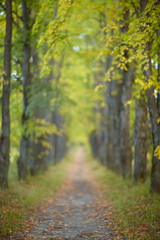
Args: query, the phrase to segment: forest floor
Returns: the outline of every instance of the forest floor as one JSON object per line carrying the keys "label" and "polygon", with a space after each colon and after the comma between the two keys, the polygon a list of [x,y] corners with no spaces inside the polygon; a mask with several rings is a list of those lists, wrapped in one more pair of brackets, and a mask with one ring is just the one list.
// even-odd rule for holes
{"label": "forest floor", "polygon": [[105,240],[124,239],[117,231],[112,219],[111,209],[110,207],[103,198],[101,193],[98,188],[91,171],[88,167],[86,161],[86,156],[84,151],[82,147],[79,147],[75,155],[74,160],[68,171],[68,176],[66,181],[61,190],[57,194],[57,195],[44,205],[39,208],[26,223],[26,229],[22,232],[15,235],[8,239],[16,240],[47,239],[54,239],[73,240],[84,239]]}

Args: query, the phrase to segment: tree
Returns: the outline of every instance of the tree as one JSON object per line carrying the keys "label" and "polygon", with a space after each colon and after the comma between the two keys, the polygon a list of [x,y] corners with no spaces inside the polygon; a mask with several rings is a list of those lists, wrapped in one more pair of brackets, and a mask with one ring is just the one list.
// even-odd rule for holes
{"label": "tree", "polygon": [[10,104],[10,88],[11,68],[11,49],[12,29],[12,1],[10,0],[6,0],[6,34],[5,39],[4,60],[4,67],[3,82],[3,86],[2,107],[2,129],[0,147],[0,187],[5,188],[9,187],[8,186],[8,172],[10,157],[10,111],[9,113],[10,109],[9,110]]}
{"label": "tree", "polygon": [[[149,84],[151,77],[152,79],[153,73],[152,63],[151,60],[152,60],[151,55],[152,50],[153,38],[155,34],[159,32],[160,25],[158,22],[158,26],[154,26],[153,28],[155,32],[151,32],[149,35],[149,38],[146,39],[146,37],[144,34],[144,43],[142,46],[145,55],[147,60],[145,61],[144,70],[144,74],[146,81],[148,85],[146,93],[147,93],[147,99],[150,118],[151,124],[152,133],[153,141],[153,157],[152,161],[151,180],[151,189],[152,191],[160,193],[160,160],[159,160],[157,155],[155,155],[155,152],[157,148],[160,144],[160,123],[158,120],[160,117],[160,113],[158,108],[160,104],[160,99],[155,97],[155,88],[153,84],[154,83]],[[141,22],[142,24],[144,19],[147,23],[146,26],[141,28],[144,33],[144,30],[149,33],[149,28],[151,27],[152,23],[153,22],[150,22],[152,14],[150,13],[153,13],[155,18],[158,17],[158,11],[160,2],[158,1],[154,1],[153,4],[152,12],[148,8],[147,4],[149,4],[148,0],[142,1],[143,0],[140,1],[141,7]],[[158,78],[158,83],[159,81],[159,58],[157,60],[158,62],[158,70],[157,68],[158,74],[157,73]],[[157,54],[159,56],[159,48]]]}
{"label": "tree", "polygon": [[[132,172],[132,154],[130,141],[129,122],[129,107],[128,101],[130,100],[132,91],[132,84],[134,79],[133,76],[133,69],[131,69],[131,66],[127,63],[126,63],[125,67],[122,71],[122,85],[121,102],[120,123],[120,142],[121,142],[120,146],[121,150],[120,152],[121,156],[122,172],[123,177],[130,176],[131,176]],[[125,8],[127,9],[122,10],[124,11],[124,21],[122,29],[122,33],[126,34],[128,30],[129,13],[129,9]],[[124,48],[124,55],[125,61],[128,62],[127,61],[129,57],[129,52],[127,49],[127,45],[125,50]]]}
{"label": "tree", "polygon": [[29,147],[29,137],[27,134],[27,126],[29,118],[27,114],[26,110],[29,104],[29,88],[31,83],[30,62],[31,53],[30,38],[30,33],[31,29],[30,22],[30,17],[31,11],[28,5],[28,1],[22,0],[22,11],[23,27],[24,33],[23,54],[22,74],[23,80],[23,107],[22,122],[23,130],[20,146],[20,156],[17,162],[18,168],[18,179],[26,178],[26,177],[28,173],[28,167]]}
{"label": "tree", "polygon": [[136,100],[135,115],[136,113],[135,120],[134,139],[134,148],[135,146],[134,155],[134,182],[142,181],[143,183],[146,179],[147,171],[147,155],[149,144],[149,137],[150,133],[149,128],[148,114],[146,101],[144,96],[141,94],[140,98]]}

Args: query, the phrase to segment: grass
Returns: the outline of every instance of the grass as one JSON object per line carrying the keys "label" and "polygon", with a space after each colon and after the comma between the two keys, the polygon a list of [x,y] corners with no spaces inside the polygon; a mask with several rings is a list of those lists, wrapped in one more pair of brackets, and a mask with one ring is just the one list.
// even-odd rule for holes
{"label": "grass", "polygon": [[110,204],[113,210],[113,216],[117,226],[119,230],[127,239],[136,240],[156,240],[160,239],[160,195],[156,194],[149,194],[149,183],[150,185],[149,178],[145,184],[141,184],[133,185],[133,181],[130,179],[124,179],[120,176],[117,176],[116,174],[102,166],[95,159],[89,163],[93,171],[101,189],[103,190],[104,196]]}
{"label": "grass", "polygon": [[15,180],[16,173],[14,164],[11,165],[12,170],[9,175],[9,190],[0,190],[0,238],[5,239],[6,236],[15,232],[22,229],[28,216],[33,214],[34,210],[41,204],[50,198],[54,196],[56,192],[60,189],[63,183],[66,176],[67,170],[73,158],[69,153],[67,158],[57,165],[51,166],[49,168],[45,173],[38,175],[34,177],[28,177],[27,180],[19,182]]}

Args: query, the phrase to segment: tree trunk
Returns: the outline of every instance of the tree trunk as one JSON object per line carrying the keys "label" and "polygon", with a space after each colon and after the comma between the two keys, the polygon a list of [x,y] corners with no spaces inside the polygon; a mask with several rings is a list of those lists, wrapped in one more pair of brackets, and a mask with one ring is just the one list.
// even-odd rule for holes
{"label": "tree trunk", "polygon": [[[35,175],[40,172],[41,169],[42,171],[42,159],[44,147],[42,145],[42,141],[45,140],[41,137],[37,137],[36,134],[36,132],[34,132],[32,140],[29,140],[29,146],[30,144],[29,151],[29,169],[32,176]],[[32,48],[32,56],[33,60],[31,72],[32,72],[32,78],[31,76],[32,82],[32,87],[33,95],[38,93],[40,89],[37,85],[41,81],[39,77],[40,73],[39,62],[39,58],[37,50],[34,48]],[[33,113],[36,120],[39,119],[43,119],[43,110],[39,104],[38,100],[37,103],[34,109],[33,108]]]}
{"label": "tree trunk", "polygon": [[113,170],[117,173],[121,173],[121,163],[120,158],[121,154],[120,150],[120,114],[121,100],[122,88],[122,84],[117,81],[119,80],[112,80],[112,84],[111,101],[112,104],[111,109],[112,125],[111,129],[112,139],[112,160],[112,164]]}
{"label": "tree trunk", "polygon": [[[66,138],[64,133],[61,133],[61,135],[55,135],[55,161],[58,162],[62,159],[66,151]],[[58,129],[58,131],[61,131],[63,126],[63,119],[62,117],[58,112],[57,110],[56,115],[56,125]]]}
{"label": "tree trunk", "polygon": [[97,159],[99,157],[98,144],[98,140],[96,130],[93,130],[91,133],[89,138],[92,152],[93,156],[93,157]]}
{"label": "tree trunk", "polygon": [[[155,153],[157,146],[160,146],[160,122],[158,122],[158,120],[160,117],[160,97],[158,93],[157,101],[157,105],[155,102],[155,97],[152,92],[148,90],[147,97],[148,95],[148,103],[150,110],[149,109],[152,127],[153,143],[153,152]],[[152,161],[151,180],[151,191],[153,191],[159,193],[160,193],[160,159],[158,159],[158,157],[154,155]],[[158,58],[159,56],[158,69],[158,84],[160,81],[160,47],[159,45]],[[157,37],[160,37],[160,28],[157,32]],[[153,120],[153,116],[155,116],[155,120]],[[151,109],[151,107],[154,103],[154,105]],[[155,121],[156,119],[156,123]]]}
{"label": "tree trunk", "polygon": [[122,85],[121,105],[120,120],[120,139],[121,159],[122,173],[123,177],[130,177],[132,173],[132,154],[130,141],[129,124],[130,105],[126,103],[130,100],[131,96],[131,92],[133,76],[133,72],[128,66],[128,70],[123,70]]}
{"label": "tree trunk", "polygon": [[[154,93],[154,87],[152,84],[147,90],[147,98],[149,113],[150,117],[151,125],[153,140],[153,156],[152,161],[151,180],[151,191],[153,191],[159,193],[160,193],[160,161],[156,155],[154,154],[157,147],[158,146],[160,145],[160,123],[157,122],[160,117],[158,106],[159,106],[159,99],[156,99]],[[150,52],[151,51],[152,43],[148,41],[144,47],[144,51],[147,51],[148,55],[148,64],[149,66],[147,70],[143,72],[145,73],[144,74],[146,78],[146,80],[147,84],[149,80],[152,75],[152,68]],[[141,13],[145,11],[146,6],[148,2],[148,0],[143,1],[143,0],[140,1],[141,5]],[[159,77],[159,69],[160,65],[158,63],[158,79]],[[159,34],[159,31],[157,31],[157,34]],[[159,1],[156,2],[159,4]],[[158,53],[159,55],[159,50]]]}
{"label": "tree trunk", "polygon": [[[99,157],[101,164],[105,164],[105,149],[104,134],[105,134],[104,131],[104,124],[102,120],[101,120],[99,128],[99,132],[98,136],[99,142]],[[101,110],[101,116],[105,115],[104,114]]]}
{"label": "tree trunk", "polygon": [[[122,71],[122,86],[121,103],[120,122],[120,139],[121,145],[120,143],[121,155],[121,159],[122,173],[123,177],[126,177],[131,176],[132,170],[132,154],[130,141],[129,126],[129,104],[127,104],[131,97],[131,93],[133,76],[133,72],[128,64],[126,65],[127,69],[128,70],[124,69]],[[124,16],[124,25],[121,31],[125,34],[128,30],[128,24],[127,22],[129,18],[129,10],[123,10],[125,11]],[[128,56],[128,50],[124,50],[124,56],[127,60]]]}
{"label": "tree trunk", "polygon": [[[112,164],[111,159],[112,153],[111,136],[111,108],[110,104],[111,94],[111,81],[108,81],[107,83],[107,87],[105,95],[105,107],[104,111],[105,121],[105,133],[104,137],[105,151],[106,164],[108,168],[111,168]],[[108,71],[112,60],[112,56],[111,56],[106,59],[106,72]],[[110,77],[111,79],[111,76]]]}
{"label": "tree trunk", "polygon": [[[50,121],[57,126],[59,132],[60,131],[61,131],[63,124],[63,119],[61,115],[58,110],[59,105],[58,103],[59,93],[58,86],[61,76],[64,59],[64,52],[59,62],[55,63],[57,62],[53,63],[56,65],[57,63],[57,75],[54,76],[55,87],[54,92],[55,90],[55,104],[54,109],[51,113],[51,117]],[[60,136],[55,134],[51,134],[50,137],[50,143],[51,147],[50,154],[50,159],[55,163],[60,160],[63,156],[63,153],[66,152],[66,144],[65,140],[66,138],[64,134],[63,134]],[[63,145],[60,144],[64,143],[63,144]]]}
{"label": "tree trunk", "polygon": [[6,0],[6,32],[5,39],[4,60],[4,71],[3,86],[2,107],[2,129],[0,147],[0,187],[5,188],[9,187],[8,186],[8,171],[9,166],[10,138],[10,114],[9,110],[10,100],[10,87],[11,67],[11,49],[12,29],[12,1],[10,0]]}
{"label": "tree trunk", "polygon": [[[155,192],[160,193],[160,161],[157,156],[154,155],[156,149],[160,144],[160,123],[157,122],[160,116],[158,113],[158,110],[156,101],[154,93],[154,87],[152,86],[147,89],[147,97],[149,112],[152,130],[153,142],[153,157],[152,161],[151,180],[151,190]],[[151,60],[150,56],[148,56],[149,62],[149,68],[147,72],[146,73],[147,79],[147,83],[152,73]]]}
{"label": "tree trunk", "polygon": [[[50,160],[51,162],[50,155],[50,148],[52,147],[51,145],[51,141],[50,143],[51,137],[50,139],[51,134],[47,134],[45,133],[43,137],[42,135],[43,141],[44,141],[48,143],[50,145],[46,146],[43,146],[43,151],[44,155],[42,159],[42,165],[44,170],[47,170]],[[45,111],[44,118],[45,122],[51,122],[51,115],[50,110],[51,112],[50,105],[50,99],[47,99],[47,105],[45,109]],[[51,83],[50,81],[52,78],[49,79],[48,77],[48,83],[47,81],[48,87]]]}
{"label": "tree trunk", "polygon": [[146,102],[143,95],[141,98],[136,101],[136,106],[135,110],[136,114],[135,119],[134,140],[134,146],[135,150],[134,157],[134,182],[142,181],[143,183],[146,179],[147,163],[147,155],[149,144],[149,139],[148,141],[149,135],[149,125],[147,117],[147,107]]}
{"label": "tree trunk", "polygon": [[29,118],[29,117],[26,112],[27,106],[28,108],[29,103],[28,99],[29,87],[31,83],[30,68],[30,64],[29,62],[31,53],[30,42],[30,27],[29,23],[30,17],[30,10],[27,5],[25,0],[22,0],[22,15],[23,19],[24,39],[25,37],[23,48],[23,64],[22,68],[23,86],[23,107],[22,122],[22,126],[24,129],[21,140],[20,147],[20,156],[17,163],[18,167],[18,177],[19,181],[22,177],[22,179],[26,178],[26,177],[28,173],[28,168],[29,148],[29,137],[26,133],[27,129],[27,125]]}
{"label": "tree trunk", "polygon": [[[158,92],[157,97],[157,104],[158,114],[160,117],[160,92]],[[157,81],[159,85],[160,83],[160,62],[158,62],[158,72]],[[160,38],[160,29],[158,29],[157,32],[157,37]],[[160,61],[160,44],[159,46],[158,57]]]}

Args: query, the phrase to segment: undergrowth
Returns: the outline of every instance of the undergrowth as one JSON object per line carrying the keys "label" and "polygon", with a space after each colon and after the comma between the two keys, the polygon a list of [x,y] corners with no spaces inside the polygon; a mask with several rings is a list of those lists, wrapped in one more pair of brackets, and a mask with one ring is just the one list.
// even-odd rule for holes
{"label": "undergrowth", "polygon": [[28,217],[28,216],[32,214],[37,207],[48,199],[54,196],[57,191],[61,188],[62,183],[63,183],[69,166],[73,157],[70,155],[73,153],[69,153],[67,157],[64,160],[57,164],[49,167],[49,169],[45,172],[33,177],[29,177],[24,181],[19,182],[15,179],[17,174],[13,165],[12,170],[9,175],[9,190],[0,190],[0,238],[5,239],[6,236],[22,229],[25,225],[25,221]]}
{"label": "undergrowth", "polygon": [[112,207],[114,220],[121,233],[128,239],[135,240],[156,240],[160,239],[160,195],[156,194],[151,194],[149,191],[149,186],[150,182],[149,179],[143,184],[133,185],[133,180],[129,179],[124,179],[120,176],[118,176],[113,172],[105,167],[101,165],[95,160],[90,161],[90,165],[101,188],[103,192],[105,197]]}

